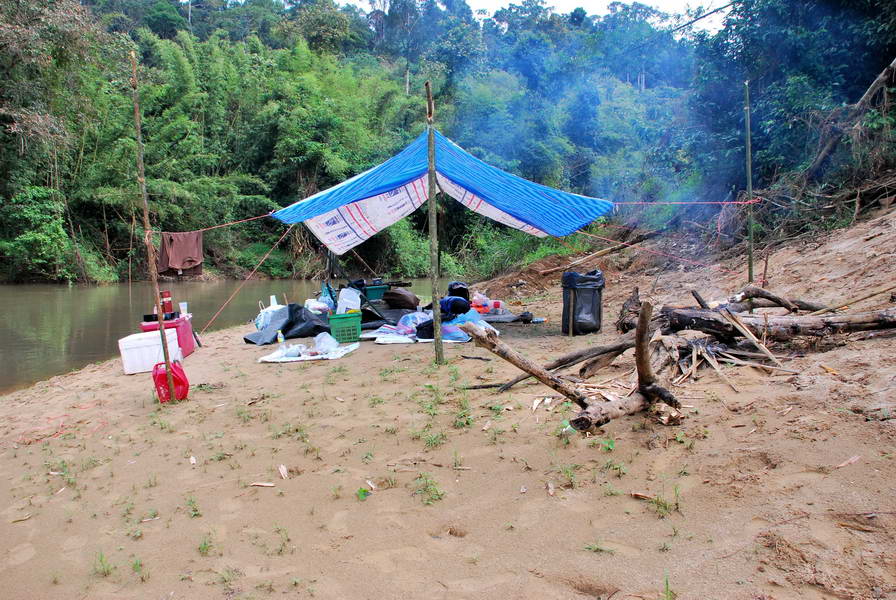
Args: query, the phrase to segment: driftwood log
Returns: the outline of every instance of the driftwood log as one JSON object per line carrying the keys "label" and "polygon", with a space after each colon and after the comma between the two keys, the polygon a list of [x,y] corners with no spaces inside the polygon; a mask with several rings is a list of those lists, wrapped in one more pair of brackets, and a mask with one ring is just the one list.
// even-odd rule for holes
{"label": "driftwood log", "polygon": [[[647,303],[635,337],[635,346],[637,355],[643,358],[636,360],[639,370],[639,390],[626,397],[607,402],[599,401],[589,401],[588,396],[573,385],[550,372],[500,341],[495,333],[471,322],[462,324],[460,328],[471,336],[477,344],[509,362],[577,404],[582,410],[576,417],[570,420],[570,424],[575,430],[583,431],[602,426],[614,418],[648,409],[658,400],[677,406],[677,401],[672,394],[658,385],[649,363],[649,349],[650,319],[652,307]],[[662,412],[667,416],[672,409],[668,408]],[[647,371],[642,374],[641,370],[646,362]],[[673,417],[680,420],[680,412]]]}
{"label": "driftwood log", "polygon": [[625,300],[621,308],[619,316],[615,324],[617,331],[621,333],[625,333],[636,328],[637,321],[641,307],[641,301],[639,295],[639,287],[634,287],[629,298]]}
{"label": "driftwood log", "polygon": [[493,330],[488,330],[472,322],[460,324],[460,329],[464,331],[474,339],[477,345],[486,349],[514,365],[571,400],[584,409],[588,406],[587,397],[570,383],[560,378],[516,351],[509,346],[500,341]]}
{"label": "driftwood log", "polygon": [[[617,343],[605,346],[601,346],[582,349],[564,355],[546,364],[543,368],[550,371],[554,371],[577,364],[590,359],[597,361],[601,360],[605,356],[612,356],[611,360],[626,350],[634,347],[634,335],[621,337]],[[531,377],[529,373],[524,373],[498,387],[498,392],[505,392],[515,385]],[[586,363],[583,370],[588,366]]]}
{"label": "driftwood log", "polygon": [[[843,333],[896,328],[896,308],[868,312],[848,314],[836,314],[824,316],[811,316],[744,314],[737,315],[743,325],[756,336],[779,341],[787,341],[799,336],[821,337],[837,333]],[[711,310],[686,308],[664,307],[661,311],[661,316],[665,321],[664,325],[669,331],[694,330],[710,334],[721,340],[731,340],[741,335],[737,328],[719,312]]]}

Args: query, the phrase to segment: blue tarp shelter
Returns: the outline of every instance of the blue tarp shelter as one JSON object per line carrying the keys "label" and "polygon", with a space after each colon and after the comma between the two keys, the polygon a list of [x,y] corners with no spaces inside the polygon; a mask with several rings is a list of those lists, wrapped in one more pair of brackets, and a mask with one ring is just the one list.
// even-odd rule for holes
{"label": "blue tarp shelter", "polygon": [[[302,222],[334,253],[342,254],[414,211],[428,199],[428,177],[427,134],[425,130],[408,146],[389,160],[344,182],[275,212],[271,215],[287,224]],[[474,211],[506,225],[539,236],[566,236],[612,210],[613,205],[610,201],[564,192],[525,180],[481,161],[436,131],[435,142],[437,181],[442,191]]]}

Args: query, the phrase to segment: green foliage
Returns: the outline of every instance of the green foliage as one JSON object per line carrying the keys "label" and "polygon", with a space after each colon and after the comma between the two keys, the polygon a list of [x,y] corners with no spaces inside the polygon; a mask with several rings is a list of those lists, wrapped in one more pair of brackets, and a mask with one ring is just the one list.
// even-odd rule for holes
{"label": "green foliage", "polygon": [[[260,272],[268,275],[273,278],[289,278],[292,274],[291,262],[287,252],[277,249],[272,252],[258,270]],[[261,260],[270,248],[271,244],[262,242],[256,242],[249,245],[238,251],[236,263],[241,267],[247,270],[254,268]]]}
{"label": "green foliage", "polygon": [[51,189],[43,187],[27,187],[22,192],[0,205],[0,253],[5,259],[2,264],[4,280],[21,280],[39,278],[57,281],[74,279],[75,273],[72,269],[73,256],[71,244],[64,230],[64,206],[59,194]]}

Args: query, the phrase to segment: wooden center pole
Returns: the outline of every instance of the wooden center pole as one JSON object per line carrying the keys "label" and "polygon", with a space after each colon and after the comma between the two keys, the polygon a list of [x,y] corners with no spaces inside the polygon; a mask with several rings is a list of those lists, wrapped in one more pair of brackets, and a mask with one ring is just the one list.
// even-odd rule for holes
{"label": "wooden center pole", "polygon": [[166,367],[167,381],[170,401],[176,401],[175,391],[165,327],[163,310],[161,305],[155,251],[152,239],[152,233],[149,216],[148,195],[146,187],[143,154],[141,115],[139,105],[136,52],[132,50],[130,56],[132,71],[131,84],[134,109],[134,117],[136,133],[136,149],[138,180],[143,203],[143,221],[145,233],[144,241],[146,245],[150,276],[152,282],[164,360]]}
{"label": "wooden center pole", "polygon": [[[744,82],[745,105],[744,103],[745,125],[745,151],[746,183],[747,201],[751,202],[753,198],[752,180],[751,115],[749,82],[748,80]],[[754,278],[754,266],[753,262],[754,240],[754,228],[753,205],[749,204],[747,207],[748,211],[747,234],[748,270],[748,282],[753,284]]]}
{"label": "wooden center pole", "polygon": [[430,273],[432,300],[434,339],[435,362],[440,365],[445,363],[442,339],[441,320],[439,301],[439,266],[437,198],[437,188],[434,125],[434,104],[430,81],[425,81],[425,87],[427,104],[428,150],[428,223],[430,247]]}

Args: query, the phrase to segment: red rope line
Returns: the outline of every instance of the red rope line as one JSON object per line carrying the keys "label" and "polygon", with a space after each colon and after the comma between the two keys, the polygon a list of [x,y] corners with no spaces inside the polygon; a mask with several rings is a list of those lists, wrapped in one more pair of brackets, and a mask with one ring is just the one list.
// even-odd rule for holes
{"label": "red rope line", "polygon": [[268,213],[248,218],[226,223],[212,226],[204,228],[197,230],[202,232],[233,225],[250,221],[270,216],[273,211]]}
{"label": "red rope line", "polygon": [[[184,233],[195,232],[203,232],[215,229],[220,228],[268,217],[272,214],[273,211],[265,214],[252,217],[235,221],[225,223],[204,228],[196,230],[192,230]],[[164,233],[161,231],[152,231],[152,233]]]}
{"label": "red rope line", "polygon": [[733,274],[740,274],[736,271],[733,271],[717,265],[712,265],[689,259],[675,255],[645,248],[636,245],[607,238],[579,230],[579,233],[614,244],[619,244],[630,247],[634,247],[637,251],[649,253],[669,258],[684,263],[710,268],[717,269],[726,273]]}
{"label": "red rope line", "polygon": [[289,226],[282,236],[281,236],[256,265],[239,286],[222,305],[207,324],[203,328],[200,332],[201,335],[207,330],[233,298],[237,295],[247,282],[255,273],[258,269],[265,261],[273,251],[295,226],[295,224]]}

